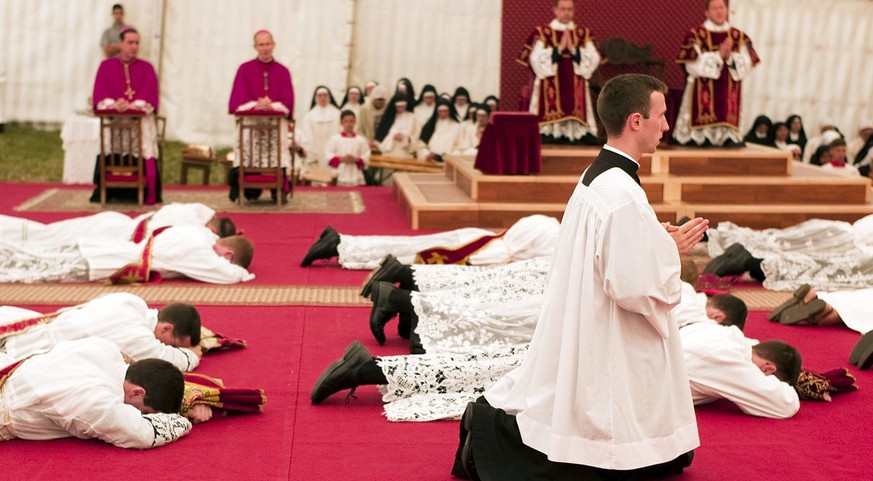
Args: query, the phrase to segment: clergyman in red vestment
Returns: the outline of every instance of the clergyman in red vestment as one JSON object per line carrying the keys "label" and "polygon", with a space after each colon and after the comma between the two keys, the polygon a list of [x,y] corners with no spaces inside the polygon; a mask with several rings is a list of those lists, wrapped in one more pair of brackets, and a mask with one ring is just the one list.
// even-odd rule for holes
{"label": "clergyman in red vestment", "polygon": [[562,139],[573,141],[582,139],[588,135],[597,136],[597,130],[588,82],[600,63],[601,58],[589,29],[574,24],[574,0],[555,0],[553,11],[556,17],[548,24],[536,27],[529,37],[517,61],[531,70],[535,77],[529,107],[531,113],[538,115],[540,122],[540,133],[547,138]]}
{"label": "clergyman in red vestment", "polygon": [[742,146],[742,135],[740,128],[741,85],[743,80],[760,60],[752,46],[751,40],[746,34],[730,25],[727,20],[728,10],[724,0],[707,0],[706,5],[706,21],[701,25],[690,30],[686,35],[676,60],[683,68],[687,75],[687,82],[673,133],[674,139],[683,144],[721,146]]}

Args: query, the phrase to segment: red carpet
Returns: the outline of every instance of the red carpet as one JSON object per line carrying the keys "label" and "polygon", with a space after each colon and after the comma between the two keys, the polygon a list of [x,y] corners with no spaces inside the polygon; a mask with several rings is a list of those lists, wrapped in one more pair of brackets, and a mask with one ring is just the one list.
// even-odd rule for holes
{"label": "red carpet", "polygon": [[[264,388],[268,399],[265,413],[217,419],[198,426],[179,442],[151,451],[127,451],[96,441],[69,439],[49,442],[11,441],[0,444],[6,462],[0,479],[54,480],[59,479],[116,480],[120,479],[301,480],[447,480],[457,440],[457,422],[389,423],[381,416],[381,398],[374,387],[363,387],[347,405],[344,395],[335,395],[320,406],[309,405],[309,392],[318,374],[356,338],[376,355],[402,354],[406,346],[393,332],[392,322],[387,346],[378,346],[369,334],[366,308],[266,307],[233,307],[209,306],[200,308],[205,324],[216,331],[249,340],[248,350],[206,355],[198,371],[221,378],[232,386]],[[873,413],[873,373],[850,368],[863,390],[835,397],[834,403],[804,402],[799,414],[791,420],[769,420],[744,416],[732,404],[721,402],[697,409],[702,444],[690,469],[676,480],[832,480],[867,479],[873,467],[866,414]],[[233,218],[258,245],[253,268],[257,284],[309,285],[357,285],[366,274],[328,265],[303,270],[298,264],[307,247],[328,223],[344,233],[412,233],[387,188],[361,188],[367,211],[359,215],[303,214],[238,214]],[[859,335],[846,329],[787,327],[767,322],[763,312],[752,312],[746,334],[759,339],[782,339],[800,348],[808,368],[821,371],[848,364],[847,357]],[[44,189],[45,185],[3,184],[0,212],[13,215],[12,207]],[[49,213],[28,213],[27,217],[43,221],[57,220],[65,216]],[[55,310],[53,306],[26,306],[42,311]]]}

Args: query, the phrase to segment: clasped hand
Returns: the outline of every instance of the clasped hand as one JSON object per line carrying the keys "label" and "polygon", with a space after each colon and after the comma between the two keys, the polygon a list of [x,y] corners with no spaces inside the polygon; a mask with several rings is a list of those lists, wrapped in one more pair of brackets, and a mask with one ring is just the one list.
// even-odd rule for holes
{"label": "clasped hand", "polygon": [[668,222],[662,224],[673,239],[677,246],[680,256],[684,256],[696,245],[701,241],[709,225],[709,220],[698,217],[680,226],[673,225]]}

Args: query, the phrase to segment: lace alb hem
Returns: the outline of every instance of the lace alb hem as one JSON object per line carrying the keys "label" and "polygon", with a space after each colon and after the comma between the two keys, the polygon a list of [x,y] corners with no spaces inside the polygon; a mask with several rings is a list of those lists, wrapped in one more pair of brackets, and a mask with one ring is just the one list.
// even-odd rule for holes
{"label": "lace alb hem", "polygon": [[470,266],[412,265],[413,277],[421,293],[451,291],[454,296],[465,299],[472,299],[484,302],[505,302],[517,300],[521,297],[541,295],[545,288],[545,280],[549,271],[550,257],[544,256],[503,265],[491,266]]}
{"label": "lace alb hem", "polygon": [[418,321],[415,331],[419,336],[423,347],[428,353],[455,353],[528,343],[532,337],[542,305],[542,292],[538,294],[525,297],[521,295],[514,299],[496,303],[483,303],[475,300],[465,299],[439,293],[423,294],[413,293],[412,302]]}
{"label": "lace alb hem", "polygon": [[520,365],[528,348],[527,344],[492,349],[485,351],[452,355],[436,355],[432,354],[382,357],[376,360],[388,381],[387,385],[381,386],[386,416],[391,422],[408,421],[421,422],[442,419],[458,419],[467,404],[482,394],[504,375]]}
{"label": "lace alb hem", "polygon": [[81,254],[77,246],[65,246],[48,251],[30,250],[12,243],[0,242],[0,282],[17,283],[56,282],[68,282],[87,281],[89,277],[89,268],[86,260]]}

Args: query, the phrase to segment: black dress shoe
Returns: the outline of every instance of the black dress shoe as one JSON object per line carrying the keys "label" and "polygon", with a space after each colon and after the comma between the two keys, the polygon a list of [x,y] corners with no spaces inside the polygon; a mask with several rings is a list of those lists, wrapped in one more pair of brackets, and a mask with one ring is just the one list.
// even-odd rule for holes
{"label": "black dress shoe", "polygon": [[373,361],[372,356],[360,342],[355,341],[346,348],[342,358],[332,363],[320,376],[316,382],[311,393],[311,404],[317,405],[333,394],[346,389],[353,389],[360,384],[357,378],[358,371],[369,362]]}
{"label": "black dress shoe", "polygon": [[371,332],[376,340],[381,345],[385,344],[386,338],[384,331],[384,326],[397,314],[397,310],[392,306],[389,299],[391,291],[395,289],[394,285],[387,282],[379,282],[374,287],[371,294],[371,300],[373,304],[371,310],[369,322]]}
{"label": "black dress shoe", "polygon": [[475,402],[469,402],[461,419],[461,424],[466,433],[465,439],[460,454],[462,468],[469,479],[473,481],[480,481],[476,468],[473,455],[472,440],[473,435],[472,431],[473,427],[472,419],[475,406]]}
{"label": "black dress shoe", "polygon": [[372,287],[375,283],[384,281],[393,283],[396,282],[395,275],[403,268],[403,264],[398,261],[392,254],[388,254],[381,262],[379,267],[370,274],[365,281],[362,287],[361,297],[370,297]]}
{"label": "black dress shoe", "polygon": [[318,259],[329,259],[338,255],[337,249],[340,242],[340,235],[329,225],[322,233],[319,238],[309,249],[301,264],[302,267],[306,267],[311,266],[312,262]]}
{"label": "black dress shoe", "polygon": [[740,275],[744,273],[748,270],[748,264],[754,259],[750,252],[741,245],[737,243],[731,245],[720,255],[714,258],[708,263],[703,272],[707,274],[714,274],[719,276]]}

